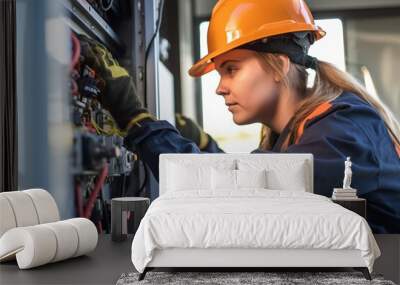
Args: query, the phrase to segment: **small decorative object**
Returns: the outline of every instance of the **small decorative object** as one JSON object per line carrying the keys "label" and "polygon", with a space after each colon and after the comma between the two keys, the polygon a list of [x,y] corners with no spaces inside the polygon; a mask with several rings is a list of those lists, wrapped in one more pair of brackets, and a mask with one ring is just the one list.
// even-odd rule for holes
{"label": "small decorative object", "polygon": [[345,163],[345,167],[343,183],[343,188],[334,188],[333,194],[332,195],[332,199],[347,199],[345,200],[352,199],[357,199],[357,190],[351,187],[352,173],[352,168],[351,170],[352,163],[349,156],[346,160]]}
{"label": "small decorative object", "polygon": [[[128,234],[135,234],[140,222],[148,208],[150,204],[150,199],[142,197],[123,197],[119,198],[113,198],[111,201],[111,233],[112,241],[122,241],[126,240]],[[133,227],[128,226],[132,225]]]}
{"label": "small decorative object", "polygon": [[352,171],[351,169],[352,163],[349,156],[348,158],[347,156],[347,160],[345,162],[345,173],[343,183],[343,189],[352,189],[350,185],[351,185],[352,175]]}

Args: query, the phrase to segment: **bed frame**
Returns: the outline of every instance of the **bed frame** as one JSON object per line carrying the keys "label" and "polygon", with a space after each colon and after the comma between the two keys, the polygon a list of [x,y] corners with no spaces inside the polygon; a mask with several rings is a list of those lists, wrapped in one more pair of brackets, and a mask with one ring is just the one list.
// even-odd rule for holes
{"label": "bed frame", "polygon": [[216,248],[203,249],[197,248],[170,248],[161,250],[159,249],[155,250],[153,259],[139,276],[139,280],[143,280],[147,272],[157,268],[202,268],[212,271],[217,268],[230,268],[242,272],[250,269],[275,268],[328,268],[349,267],[362,272],[367,281],[372,279],[359,250],[337,250],[315,249],[249,249],[227,248],[226,249]]}
{"label": "bed frame", "polygon": [[[267,249],[245,248],[168,248],[166,249],[156,249],[153,258],[148,264],[144,271],[139,276],[139,280],[143,280],[147,272],[155,269],[168,268],[200,268],[214,270],[218,268],[229,268],[235,271],[248,271],[254,268],[260,269],[283,268],[352,268],[362,272],[367,281],[372,279],[359,250],[302,249]],[[292,161],[306,161],[306,180],[308,184],[306,188],[306,192],[313,192],[313,158],[312,154],[259,154],[237,153],[228,154],[224,153],[210,154],[161,154],[159,167],[160,175],[160,182],[159,187],[160,195],[164,194],[167,190],[164,186],[167,179],[168,161],[197,160],[208,160],[211,165],[213,161],[220,159],[233,159],[248,158],[265,160],[266,163],[273,163],[274,160],[290,159]]]}

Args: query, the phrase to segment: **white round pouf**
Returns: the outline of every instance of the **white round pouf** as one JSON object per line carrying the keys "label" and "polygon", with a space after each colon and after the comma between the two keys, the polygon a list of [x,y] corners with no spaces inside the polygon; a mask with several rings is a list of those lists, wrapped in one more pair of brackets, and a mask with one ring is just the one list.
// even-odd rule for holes
{"label": "white round pouf", "polygon": [[51,262],[55,255],[57,250],[57,242],[56,237],[52,230],[46,227],[42,227],[39,225],[35,225],[37,226],[22,227],[15,228],[8,231],[4,234],[0,240],[0,259],[8,259],[15,254],[18,265],[20,269],[26,269],[39,266]]}
{"label": "white round pouf", "polygon": [[48,191],[41,189],[28,189],[21,192],[28,194],[32,200],[36,209],[37,215],[38,215],[39,223],[40,224],[55,222],[60,220],[59,211],[56,203],[54,199]]}
{"label": "white round pouf", "polygon": [[32,200],[29,195],[21,191],[14,191],[12,192],[5,192],[1,193],[1,196],[6,198],[9,201],[14,213],[17,227],[31,226],[39,223],[38,216],[36,209]]}
{"label": "white round pouf", "polygon": [[88,253],[96,248],[98,240],[98,235],[97,230],[93,222],[85,218],[76,218],[60,221],[59,211],[55,201],[49,192],[42,189],[30,189],[22,191],[13,191],[0,193],[0,262],[16,259],[20,269],[27,269],[58,261],[83,255]]}
{"label": "white round pouf", "polygon": [[78,249],[74,256],[75,257],[85,254],[95,249],[97,245],[98,239],[98,233],[96,228],[93,222],[85,218],[75,218],[67,220],[61,222],[70,224],[74,226],[78,234],[79,241],[78,242]]}
{"label": "white round pouf", "polygon": [[7,198],[0,195],[0,238],[6,232],[10,229],[14,228],[17,226],[16,221],[13,210],[10,203]]}
{"label": "white round pouf", "polygon": [[55,222],[53,223],[49,223],[41,225],[48,228],[52,230],[56,236],[57,244],[57,249],[56,254],[51,262],[55,262],[73,257],[76,253],[78,249],[78,243],[79,239],[76,231],[73,226],[67,223],[61,222]]}

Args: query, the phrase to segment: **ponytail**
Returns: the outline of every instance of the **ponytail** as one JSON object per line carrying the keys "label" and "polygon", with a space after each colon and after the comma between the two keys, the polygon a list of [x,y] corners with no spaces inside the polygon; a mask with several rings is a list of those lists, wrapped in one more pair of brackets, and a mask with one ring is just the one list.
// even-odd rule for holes
{"label": "ponytail", "polygon": [[[395,145],[400,146],[400,124],[388,107],[377,97],[370,95],[364,86],[357,82],[355,78],[348,73],[340,70],[330,63],[318,60],[314,85],[310,88],[306,88],[308,75],[305,67],[292,62],[289,72],[285,78],[283,83],[289,87],[298,91],[304,91],[299,93],[302,97],[302,102],[291,121],[289,136],[287,142],[282,146],[285,148],[297,140],[297,131],[300,125],[306,118],[310,114],[322,103],[332,101],[342,94],[344,90],[355,94],[375,108],[384,122],[389,134]],[[276,140],[277,136],[269,127],[263,125],[262,131],[263,137],[259,145],[261,149],[267,150],[271,149]],[[281,68],[280,59],[277,54],[265,53],[259,53],[268,67],[279,74],[283,72]]]}
{"label": "ponytail", "polygon": [[383,120],[390,135],[393,141],[398,145],[400,145],[400,124],[394,115],[384,102],[377,96],[376,97],[370,94],[363,85],[356,81],[354,77],[347,73],[342,71],[331,64],[323,61],[319,61],[318,76],[321,80],[344,91],[349,91],[354,93],[375,108]]}

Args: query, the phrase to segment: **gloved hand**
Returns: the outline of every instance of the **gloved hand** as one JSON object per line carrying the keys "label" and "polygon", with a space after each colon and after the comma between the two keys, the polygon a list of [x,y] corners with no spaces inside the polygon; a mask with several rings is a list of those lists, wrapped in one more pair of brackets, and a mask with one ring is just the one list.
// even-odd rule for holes
{"label": "gloved hand", "polygon": [[196,145],[201,149],[199,150],[203,150],[205,149],[209,142],[209,135],[206,133],[204,131],[198,124],[191,119],[178,113],[175,114],[176,123],[176,127],[183,137],[184,137],[196,143]]}
{"label": "gloved hand", "polygon": [[101,93],[99,100],[103,107],[111,113],[119,128],[123,131],[127,131],[131,126],[145,118],[157,119],[149,113],[147,109],[143,107],[143,105],[136,93],[133,81],[126,69],[120,66],[109,51],[102,44],[83,35],[78,35],[81,45],[81,54],[84,58],[84,63],[96,71],[96,76],[102,83],[100,87]]}

